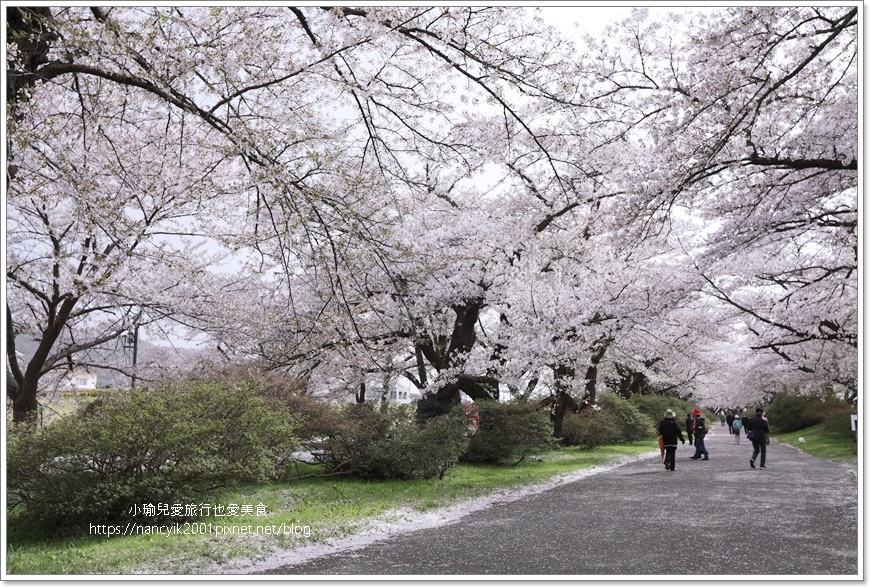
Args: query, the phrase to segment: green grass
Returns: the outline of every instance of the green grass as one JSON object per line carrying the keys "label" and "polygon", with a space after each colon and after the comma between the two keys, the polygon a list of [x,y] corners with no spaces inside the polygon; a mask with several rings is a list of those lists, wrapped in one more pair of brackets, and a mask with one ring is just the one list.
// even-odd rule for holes
{"label": "green grass", "polygon": [[[778,441],[795,447],[813,456],[831,460],[846,462],[857,466],[857,443],[851,439],[824,429],[822,425],[818,425],[793,432],[785,433],[772,432],[772,436]],[[803,437],[807,443],[801,445],[798,441],[798,437]]]}
{"label": "green grass", "polygon": [[[21,526],[14,513],[7,517],[7,573],[11,575],[160,574],[201,574],[214,563],[230,561],[237,558],[262,559],[272,552],[358,532],[368,520],[387,519],[401,511],[422,512],[499,491],[542,482],[557,476],[610,462],[622,456],[631,456],[655,450],[654,442],[634,442],[588,450],[564,448],[514,466],[457,465],[443,479],[423,481],[362,481],[338,477],[303,478],[265,485],[247,485],[229,489],[203,499],[205,503],[266,505],[267,516],[258,517],[200,518],[200,523],[213,525],[207,535],[148,535],[117,537],[86,536],[62,540],[47,540]],[[283,524],[310,528],[310,535],[269,536],[227,535],[230,527],[269,525],[279,526]],[[317,470],[303,465],[299,470],[300,476]]]}

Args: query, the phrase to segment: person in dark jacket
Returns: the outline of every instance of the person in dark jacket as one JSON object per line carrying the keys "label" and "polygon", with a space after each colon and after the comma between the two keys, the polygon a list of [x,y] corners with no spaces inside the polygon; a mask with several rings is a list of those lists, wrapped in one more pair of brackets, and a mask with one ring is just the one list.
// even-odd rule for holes
{"label": "person in dark jacket", "polygon": [[736,418],[736,414],[732,414],[731,410],[726,410],[726,425],[730,434],[734,434],[733,423],[734,419]]}
{"label": "person in dark jacket", "polygon": [[684,444],[686,443],[679,425],[676,420],[676,415],[672,410],[668,409],[665,414],[664,418],[659,425],[659,433],[662,437],[665,452],[664,463],[666,471],[675,471],[675,455],[678,440]]}
{"label": "person in dark jacket", "polygon": [[760,469],[766,469],[766,448],[770,431],[768,422],[764,417],[764,413],[762,408],[757,408],[755,416],[748,421],[748,430],[747,434],[753,433],[757,435],[751,439],[753,447],[753,452],[750,461],[750,467],[755,469],[755,462],[760,453]]}
{"label": "person in dark jacket", "polygon": [[690,446],[693,445],[693,430],[694,418],[690,412],[685,421],[686,433]]}
{"label": "person in dark jacket", "polygon": [[749,421],[750,419],[744,408],[742,413],[741,420],[742,429],[744,434],[748,435],[749,430],[748,425],[749,427]]}
{"label": "person in dark jacket", "polygon": [[693,426],[695,453],[690,459],[699,460],[697,459],[709,460],[709,454],[705,446],[704,439],[709,430],[705,418],[699,408],[693,411],[694,418]]}

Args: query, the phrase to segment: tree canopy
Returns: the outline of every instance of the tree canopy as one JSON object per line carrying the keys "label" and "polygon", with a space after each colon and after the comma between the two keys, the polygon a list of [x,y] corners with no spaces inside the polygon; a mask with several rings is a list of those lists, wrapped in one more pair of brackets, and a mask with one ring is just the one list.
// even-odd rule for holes
{"label": "tree canopy", "polygon": [[[374,373],[391,383],[402,376],[425,393],[455,400],[460,390],[477,399],[497,399],[501,389],[521,397],[545,383],[556,411],[593,405],[598,389],[643,380],[659,390],[723,403],[753,399],[780,386],[810,390],[834,386],[853,400],[857,394],[858,296],[858,7],[731,7],[675,12],[638,10],[597,37],[571,43],[542,19],[539,10],[521,7],[223,7],[7,8],[7,392],[18,420],[35,410],[40,378],[51,371],[98,363],[98,352],[133,324],[200,333],[225,352],[306,374],[314,384],[338,380],[351,387]],[[17,334],[38,340],[38,350],[26,365],[14,351]]]}

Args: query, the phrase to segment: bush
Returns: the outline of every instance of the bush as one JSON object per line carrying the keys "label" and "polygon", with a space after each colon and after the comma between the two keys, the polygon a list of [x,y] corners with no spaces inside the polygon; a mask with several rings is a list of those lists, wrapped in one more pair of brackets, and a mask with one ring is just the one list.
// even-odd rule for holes
{"label": "bush", "polygon": [[[791,432],[821,423],[821,418],[810,409],[811,405],[818,401],[815,397],[793,394],[778,394],[765,410],[772,427],[778,432]],[[749,415],[754,415],[752,409]]]}
{"label": "bush", "polygon": [[849,403],[830,394],[823,398],[810,395],[784,394],[778,394],[766,409],[772,429],[778,433],[792,432],[820,424],[823,429],[844,438],[851,439],[856,439],[856,435],[851,428],[851,414],[855,412],[855,408]]}
{"label": "bush", "polygon": [[615,394],[609,393],[599,396],[598,404],[602,411],[609,413],[618,421],[622,436],[622,441],[637,441],[653,438],[657,435],[656,424],[663,416],[664,412],[658,417],[647,416],[640,412],[635,405]]}
{"label": "bush", "polygon": [[334,472],[342,471],[362,479],[416,479],[441,478],[457,461],[468,445],[466,424],[460,406],[449,414],[432,418],[421,426],[414,423],[412,406],[364,403],[343,406],[341,423],[325,441],[322,461]]}
{"label": "bush", "polygon": [[316,444],[321,439],[328,436],[341,427],[345,419],[340,407],[333,404],[302,395],[291,395],[277,400],[271,399],[267,402],[280,410],[285,410],[292,414],[296,422],[296,433],[304,445],[312,442]]}
{"label": "bush", "polygon": [[566,444],[584,446],[591,449],[602,445],[649,439],[656,436],[656,428],[653,419],[643,413],[632,403],[614,394],[601,394],[598,401],[598,409],[586,411],[578,414],[574,413],[566,414],[563,424],[562,433],[563,440]]}
{"label": "bush", "polygon": [[[7,446],[8,485],[10,504],[23,503],[23,515],[33,524],[71,531],[78,524],[141,520],[133,505],[191,503],[200,492],[242,481],[260,482],[276,478],[296,446],[291,417],[266,406],[257,396],[258,389],[243,383],[232,386],[196,383],[105,393],[76,413],[37,430],[11,426]],[[146,518],[149,523],[185,518],[176,515]]]}
{"label": "bush", "polygon": [[829,400],[827,401],[819,401],[809,407],[814,410],[816,417],[821,417],[823,429],[844,438],[856,440],[858,435],[851,429],[851,415],[856,409],[847,403],[839,400]]}
{"label": "bush", "polygon": [[590,449],[607,444],[614,444],[620,442],[621,434],[618,421],[609,414],[595,410],[587,410],[580,413],[567,413],[563,419],[562,430],[562,442],[570,446],[583,446]]}
{"label": "bush", "polygon": [[518,402],[501,403],[492,401],[477,403],[479,414],[479,429],[471,438],[467,452],[463,455],[462,460],[467,462],[499,464],[512,462],[516,464],[530,456],[556,447],[556,440],[553,436],[553,428],[548,412],[532,403]]}

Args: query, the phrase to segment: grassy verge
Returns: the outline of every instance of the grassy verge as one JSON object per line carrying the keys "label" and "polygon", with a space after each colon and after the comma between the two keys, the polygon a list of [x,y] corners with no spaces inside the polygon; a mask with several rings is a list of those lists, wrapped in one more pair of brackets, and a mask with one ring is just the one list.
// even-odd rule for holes
{"label": "grassy verge", "polygon": [[[213,504],[263,504],[267,516],[202,517],[195,527],[203,533],[181,535],[87,536],[62,540],[45,540],[17,524],[15,514],[8,516],[7,574],[12,575],[159,574],[198,574],[213,565],[239,558],[259,560],[276,551],[319,542],[356,532],[373,519],[386,519],[399,510],[425,511],[503,490],[543,482],[556,476],[611,462],[620,457],[650,452],[654,443],[637,442],[586,450],[571,448],[562,449],[512,467],[458,465],[441,480],[368,482],[338,477],[305,478],[266,485],[252,485],[233,488],[203,499]],[[247,526],[278,527],[295,529],[287,535],[239,534],[239,529]],[[313,471],[303,466],[298,472],[302,475]]]}
{"label": "grassy verge", "polygon": [[[855,442],[840,435],[832,433],[824,429],[820,425],[793,432],[787,433],[772,433],[773,437],[780,442],[796,447],[810,455],[831,460],[846,462],[857,467],[857,446]],[[806,443],[800,444],[797,440],[801,437],[805,439]]]}

